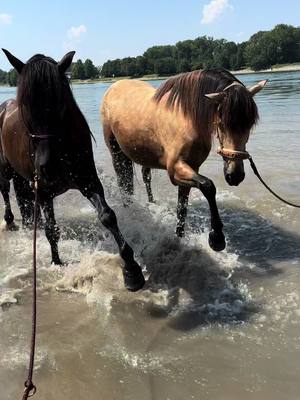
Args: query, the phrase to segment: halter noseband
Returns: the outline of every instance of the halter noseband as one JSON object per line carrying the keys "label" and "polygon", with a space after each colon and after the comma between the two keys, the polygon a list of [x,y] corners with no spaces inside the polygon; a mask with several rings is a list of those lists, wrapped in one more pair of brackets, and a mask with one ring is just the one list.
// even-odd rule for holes
{"label": "halter noseband", "polygon": [[233,161],[240,160],[249,159],[250,156],[248,152],[246,151],[241,151],[228,149],[221,147],[219,147],[217,151],[217,155],[218,154],[226,159]]}

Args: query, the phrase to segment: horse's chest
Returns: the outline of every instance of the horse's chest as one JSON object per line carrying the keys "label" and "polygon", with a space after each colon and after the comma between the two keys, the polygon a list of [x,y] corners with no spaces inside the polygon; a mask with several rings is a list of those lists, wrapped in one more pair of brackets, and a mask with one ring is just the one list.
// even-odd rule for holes
{"label": "horse's chest", "polygon": [[192,143],[186,153],[185,157],[182,158],[184,158],[192,164],[198,166],[200,166],[207,158],[209,154],[210,150],[210,146],[204,145],[206,144],[195,142],[197,143]]}

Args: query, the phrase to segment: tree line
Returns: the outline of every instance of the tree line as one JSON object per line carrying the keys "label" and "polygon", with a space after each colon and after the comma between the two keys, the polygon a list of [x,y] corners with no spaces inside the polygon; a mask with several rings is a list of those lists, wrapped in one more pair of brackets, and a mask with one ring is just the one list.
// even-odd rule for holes
{"label": "tree line", "polygon": [[149,74],[170,75],[176,73],[191,71],[196,69],[223,68],[231,70],[237,70],[248,67],[256,71],[262,69],[270,68],[275,64],[291,63],[300,61],[300,27],[295,27],[284,24],[279,24],[269,31],[260,31],[251,36],[249,40],[241,43],[237,43],[223,39],[215,39],[205,36],[199,37],[194,40],[188,40],[180,41],[174,45],[154,46],[146,50],[142,56],[121,58],[123,59],[108,60],[104,63],[101,70],[101,77],[117,77],[124,76],[137,77]]}
{"label": "tree line", "polygon": [[[94,79],[99,77],[99,68],[96,67],[90,59],[86,59],[83,63],[80,59],[77,61],[72,63],[71,71],[68,75],[73,79],[78,79],[82,80],[89,79]],[[4,85],[15,86],[17,85],[17,73],[14,68],[7,72],[0,69],[0,84]]]}
{"label": "tree line", "polygon": [[[70,76],[74,79],[84,80],[98,78],[100,74],[103,77],[117,77],[124,76],[137,77],[150,74],[167,75],[199,69],[218,68],[223,68],[231,70],[236,70],[248,67],[256,71],[262,69],[269,68],[276,64],[300,62],[300,27],[283,24],[279,24],[269,31],[260,31],[251,36],[249,40],[241,43],[237,43],[223,39],[215,39],[205,36],[199,37],[194,40],[188,40],[180,41],[174,45],[153,46],[146,50],[142,56],[130,57],[106,61],[101,68],[96,67],[90,59],[75,61],[72,65]],[[0,69],[0,83],[16,87],[17,81],[17,72],[12,69],[7,72]]]}
{"label": "tree line", "polygon": [[15,86],[16,86],[17,82],[17,73],[15,69],[12,69],[7,72],[0,69],[0,84],[4,85]]}
{"label": "tree line", "polygon": [[71,72],[71,79],[77,79],[81,80],[90,79],[94,79],[99,77],[99,68],[96,67],[90,59],[86,59],[83,63],[81,59],[77,61],[72,63]]}

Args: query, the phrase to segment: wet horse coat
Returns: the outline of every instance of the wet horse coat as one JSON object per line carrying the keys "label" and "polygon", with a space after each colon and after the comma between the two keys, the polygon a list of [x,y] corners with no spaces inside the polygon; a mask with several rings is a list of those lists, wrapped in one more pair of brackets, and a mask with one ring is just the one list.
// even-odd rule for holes
{"label": "wet horse coat", "polygon": [[[150,185],[151,181],[150,168],[166,169],[172,183],[178,186],[177,231],[178,236],[183,236],[189,193],[192,187],[199,188],[208,201],[211,213],[211,230],[209,238],[210,246],[215,250],[222,250],[225,246],[225,240],[222,230],[223,225],[220,218],[215,198],[216,190],[212,181],[197,172],[207,157],[211,149],[213,135],[217,132],[221,145],[234,151],[244,151],[251,129],[258,120],[258,112],[252,96],[263,87],[266,81],[261,82],[253,87],[248,89],[230,73],[224,70],[207,70],[181,74],[169,79],[158,89],[153,88],[150,84],[135,80],[124,80],[114,83],[105,94],[101,109],[104,137],[111,154],[121,190],[128,194],[133,194],[133,180],[132,161],[143,166],[143,176],[150,202],[153,198]],[[244,178],[243,160],[225,159],[224,171],[227,182],[231,185],[238,185]]]}
{"label": "wet horse coat", "polygon": [[[4,49],[9,60],[19,74],[17,94],[17,99],[5,102],[0,106],[1,116],[0,120],[1,124],[0,171],[3,175],[6,170],[12,170],[28,184],[37,174],[38,180],[38,198],[45,217],[45,233],[51,247],[52,261],[56,264],[61,264],[58,251],[59,229],[56,223],[53,206],[53,198],[70,189],[78,189],[92,204],[98,212],[99,220],[113,235],[118,245],[120,254],[124,261],[123,274],[126,287],[133,291],[140,289],[144,284],[144,278],[140,267],[134,259],[134,252],[124,239],[118,227],[116,216],[106,202],[102,185],[97,175],[92,149],[91,132],[85,119],[74,99],[64,72],[70,67],[75,52],[67,53],[60,62],[39,54],[34,56],[25,64]],[[18,194],[22,197],[22,191]]]}

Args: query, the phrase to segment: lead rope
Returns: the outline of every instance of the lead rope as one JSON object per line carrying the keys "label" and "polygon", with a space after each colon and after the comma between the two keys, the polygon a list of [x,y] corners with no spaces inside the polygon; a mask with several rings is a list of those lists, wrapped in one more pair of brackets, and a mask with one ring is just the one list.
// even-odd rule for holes
{"label": "lead rope", "polygon": [[278,199],[284,203],[293,207],[300,208],[300,205],[295,204],[288,201],[284,199],[274,192],[264,181],[260,175],[254,162],[251,156],[249,154],[248,158],[250,162],[250,164],[254,173],[258,178],[262,184],[266,187],[266,189]]}
{"label": "lead rope", "polygon": [[32,379],[33,375],[34,363],[35,352],[36,334],[36,321],[37,309],[36,305],[37,301],[37,291],[36,268],[36,248],[37,226],[37,219],[38,197],[37,193],[38,185],[38,179],[36,171],[34,177],[33,187],[34,191],[34,210],[33,233],[33,283],[32,306],[32,330],[31,337],[30,358],[28,371],[28,375],[27,379],[24,384],[25,389],[23,395],[22,400],[26,400],[31,397],[36,393],[36,387],[33,383]]}

